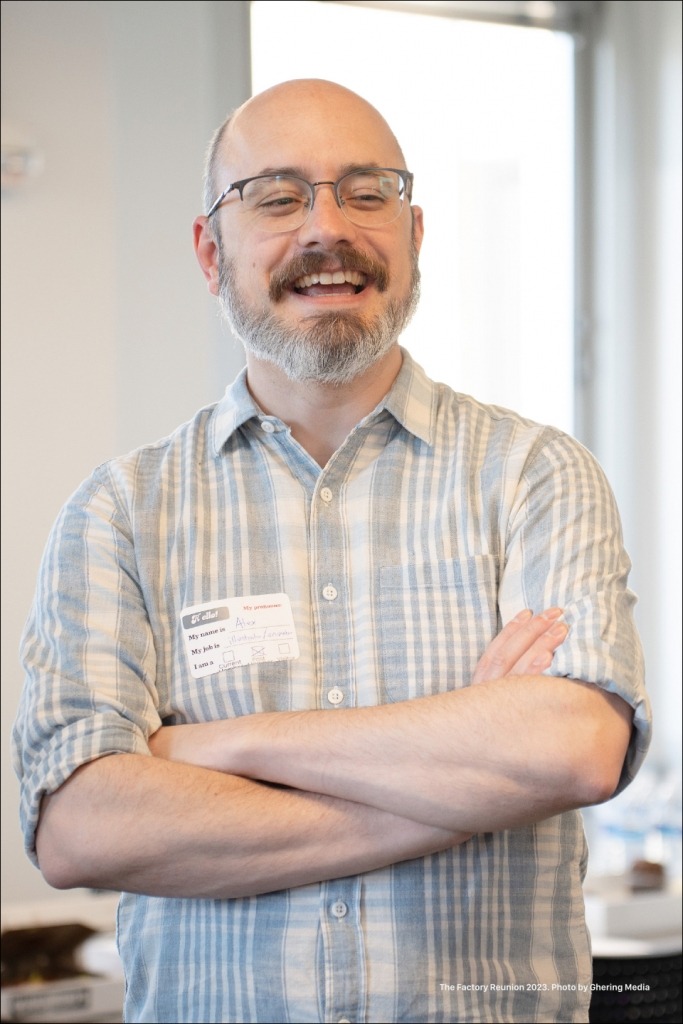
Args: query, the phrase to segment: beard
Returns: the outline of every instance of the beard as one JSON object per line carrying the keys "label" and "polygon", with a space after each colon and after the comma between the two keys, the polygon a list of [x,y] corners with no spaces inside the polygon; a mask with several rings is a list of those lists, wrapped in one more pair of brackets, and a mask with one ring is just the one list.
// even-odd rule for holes
{"label": "beard", "polygon": [[[412,266],[410,286],[404,298],[391,301],[383,312],[372,317],[341,311],[331,311],[305,317],[295,326],[288,325],[269,309],[256,310],[247,308],[240,297],[235,262],[227,259],[219,244],[219,298],[223,314],[247,352],[278,367],[291,381],[313,382],[335,386],[347,384],[368,370],[392,348],[414,313],[419,299],[420,279],[416,248],[413,243],[411,253]],[[291,260],[272,277],[269,299],[275,304],[281,299],[293,281],[306,274],[318,272],[331,257],[344,269],[355,269],[372,278],[378,291],[386,291],[390,280],[386,269],[360,251],[346,249],[337,251],[303,253]]]}

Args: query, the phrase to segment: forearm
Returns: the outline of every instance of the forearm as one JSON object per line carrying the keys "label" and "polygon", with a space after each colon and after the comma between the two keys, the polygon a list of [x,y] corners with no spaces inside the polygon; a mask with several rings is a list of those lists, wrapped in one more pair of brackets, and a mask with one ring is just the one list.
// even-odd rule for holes
{"label": "forearm", "polygon": [[620,700],[586,684],[543,676],[518,676],[414,701],[369,708],[255,715],[220,723],[164,730],[166,743],[174,746],[164,756],[201,760],[216,768],[364,804],[435,827],[468,832],[495,831],[541,820],[561,811],[607,799],[615,789],[630,733],[630,710]]}
{"label": "forearm", "polygon": [[223,898],[246,896],[363,872],[447,848],[468,838],[344,800],[278,788],[189,765],[133,755],[113,755],[84,765],[55,794],[44,800],[36,843],[41,868],[48,881],[59,888],[82,886],[137,892],[160,896]]}

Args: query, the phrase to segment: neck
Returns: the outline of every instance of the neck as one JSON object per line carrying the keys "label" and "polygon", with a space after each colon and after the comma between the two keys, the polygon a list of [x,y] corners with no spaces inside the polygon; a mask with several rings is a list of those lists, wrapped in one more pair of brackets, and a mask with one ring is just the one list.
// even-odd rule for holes
{"label": "neck", "polygon": [[258,405],[265,413],[276,416],[289,426],[294,437],[319,465],[324,467],[355,426],[373,410],[390,389],[401,367],[402,354],[397,344],[365,374],[343,386],[324,385],[313,382],[292,382],[277,366],[247,354],[247,381],[250,391]]}

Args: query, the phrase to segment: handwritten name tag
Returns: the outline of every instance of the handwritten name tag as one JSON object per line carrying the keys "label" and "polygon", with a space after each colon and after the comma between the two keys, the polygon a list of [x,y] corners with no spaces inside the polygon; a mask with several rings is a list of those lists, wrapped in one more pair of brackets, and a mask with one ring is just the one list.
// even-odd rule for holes
{"label": "handwritten name tag", "polygon": [[299,651],[289,597],[281,593],[233,598],[184,608],[181,613],[181,625],[187,654],[193,677],[199,678],[224,670],[260,662],[273,662],[298,658]]}

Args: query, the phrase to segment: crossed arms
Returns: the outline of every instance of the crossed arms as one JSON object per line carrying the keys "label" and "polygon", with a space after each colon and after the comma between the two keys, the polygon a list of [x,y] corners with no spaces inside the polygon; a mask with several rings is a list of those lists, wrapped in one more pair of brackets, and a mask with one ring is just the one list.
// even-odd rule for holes
{"label": "crossed arms", "polygon": [[81,766],[43,805],[37,837],[39,863],[47,880],[56,887],[91,886],[166,896],[225,898],[251,895],[363,872],[445,849],[466,841],[473,832],[495,831],[539,821],[562,811],[608,799],[617,786],[631,731],[631,710],[622,700],[587,683],[542,676],[567,633],[554,611],[536,617],[524,612],[508,624],[483,655],[470,686],[445,694],[379,707],[251,715],[229,720],[159,729],[149,744],[154,757],[116,753]]}

